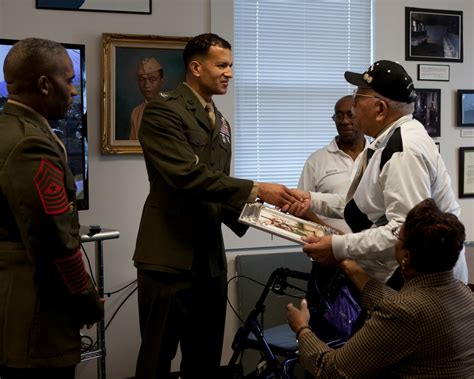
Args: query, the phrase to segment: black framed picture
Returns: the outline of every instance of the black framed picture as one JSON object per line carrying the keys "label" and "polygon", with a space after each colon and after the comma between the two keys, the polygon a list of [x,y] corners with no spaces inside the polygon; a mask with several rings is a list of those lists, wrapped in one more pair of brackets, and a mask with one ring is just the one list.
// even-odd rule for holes
{"label": "black framed picture", "polygon": [[428,9],[405,7],[405,34],[406,60],[433,61],[463,62],[463,12],[450,10]]}
{"label": "black framed picture", "polygon": [[152,13],[152,8],[151,0],[122,0],[118,1],[104,0],[36,0],[36,9],[68,10],[73,11],[87,11],[106,12],[125,13],[148,14]]}
{"label": "black framed picture", "polygon": [[457,122],[458,126],[474,126],[474,90],[457,90]]}
{"label": "black framed picture", "polygon": [[441,136],[440,118],[441,104],[441,89],[422,89],[418,88],[416,91],[417,97],[415,103],[415,109],[413,114],[414,118],[423,124],[428,133],[432,137],[437,137]]}
{"label": "black framed picture", "polygon": [[474,147],[460,147],[459,150],[459,198],[470,197],[474,197]]}
{"label": "black framed picture", "polygon": [[450,65],[432,64],[418,64],[417,79],[421,81],[450,81]]}

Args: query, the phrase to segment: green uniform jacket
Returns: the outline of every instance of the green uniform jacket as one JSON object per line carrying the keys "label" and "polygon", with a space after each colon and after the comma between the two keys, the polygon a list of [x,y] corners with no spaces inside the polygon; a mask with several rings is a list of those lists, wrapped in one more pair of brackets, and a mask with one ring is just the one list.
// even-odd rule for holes
{"label": "green uniform jacket", "polygon": [[252,181],[230,177],[231,149],[231,136],[230,125],[216,108],[216,126],[211,128],[207,115],[201,103],[186,85],[180,84],[175,91],[161,94],[146,105],[139,133],[139,138],[144,154],[150,185],[150,192],[145,203],[139,229],[134,257],[135,265],[139,268],[160,271],[186,271],[191,270],[214,276],[222,274],[227,269],[221,226],[222,221],[240,236],[246,232],[245,226],[236,222],[241,210],[249,196],[253,185]]}
{"label": "green uniform jacket", "polygon": [[62,150],[51,134],[45,121],[38,114],[18,105],[7,103],[4,108],[4,114],[0,116],[0,365],[15,368],[49,368],[70,366],[80,362],[80,326],[97,321],[102,317],[103,307],[84,267],[80,245],[78,216],[75,204],[75,185],[73,176],[67,164]]}

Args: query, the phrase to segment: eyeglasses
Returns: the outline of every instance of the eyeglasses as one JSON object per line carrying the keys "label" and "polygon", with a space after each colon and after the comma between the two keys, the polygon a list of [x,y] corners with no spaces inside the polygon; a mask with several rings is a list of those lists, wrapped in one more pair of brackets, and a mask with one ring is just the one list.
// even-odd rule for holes
{"label": "eyeglasses", "polygon": [[392,235],[396,237],[399,240],[401,240],[400,233],[401,228],[400,226],[397,226],[393,227],[391,231]]}
{"label": "eyeglasses", "polygon": [[351,111],[349,111],[344,113],[342,112],[338,112],[331,117],[333,121],[339,123],[341,122],[347,117],[350,122],[353,118],[353,115]]}
{"label": "eyeglasses", "polygon": [[355,103],[356,99],[356,97],[365,97],[372,98],[381,99],[381,97],[375,95],[363,94],[357,92],[357,89],[353,91],[352,98],[352,102]]}

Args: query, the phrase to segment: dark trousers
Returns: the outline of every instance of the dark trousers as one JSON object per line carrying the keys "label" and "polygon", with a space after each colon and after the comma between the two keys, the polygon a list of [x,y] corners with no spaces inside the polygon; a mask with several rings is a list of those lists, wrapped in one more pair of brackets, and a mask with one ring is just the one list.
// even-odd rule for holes
{"label": "dark trousers", "polygon": [[138,270],[138,296],[140,331],[142,340],[137,361],[136,379],[163,379],[169,377],[171,361],[175,357],[179,342],[181,351],[181,362],[180,371],[182,379],[209,377],[215,377],[220,364],[225,322],[227,291],[226,273],[216,278],[195,278],[190,273],[176,274],[142,270]]}
{"label": "dark trousers", "polygon": [[28,368],[26,369],[2,367],[0,365],[0,379],[37,379],[41,378],[50,379],[75,379],[75,366],[72,366],[60,368]]}

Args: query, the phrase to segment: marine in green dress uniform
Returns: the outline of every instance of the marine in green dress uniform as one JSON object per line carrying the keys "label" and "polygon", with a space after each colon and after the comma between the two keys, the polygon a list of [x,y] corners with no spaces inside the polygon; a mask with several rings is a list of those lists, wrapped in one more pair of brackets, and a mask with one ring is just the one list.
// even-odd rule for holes
{"label": "marine in green dress uniform", "polygon": [[64,148],[49,126],[47,119],[62,119],[77,92],[71,82],[74,75],[71,61],[63,46],[52,41],[31,38],[20,41],[13,46],[6,58],[4,68],[9,98],[0,117],[0,377],[5,378],[27,378],[42,377],[64,379],[74,377],[74,367],[80,360],[80,328],[97,321],[103,316],[103,306],[84,266],[80,249],[79,225],[76,204],[74,178],[67,164]]}
{"label": "marine in green dress uniform", "polygon": [[189,41],[184,51],[184,59],[187,71],[186,82],[179,85],[175,91],[159,95],[146,105],[139,133],[139,140],[143,149],[150,185],[150,191],[144,206],[133,259],[138,271],[138,293],[140,328],[142,340],[137,364],[136,379],[167,378],[179,342],[181,349],[181,378],[215,377],[220,363],[225,321],[227,286],[225,249],[220,224],[224,223],[240,236],[247,228],[236,221],[246,201],[255,201],[256,195],[269,203],[281,205],[294,200],[283,185],[268,183],[258,183],[229,176],[231,160],[231,129],[229,123],[217,109],[212,100],[213,95],[226,93],[232,73],[232,57],[230,43],[213,34],[203,34]]}

